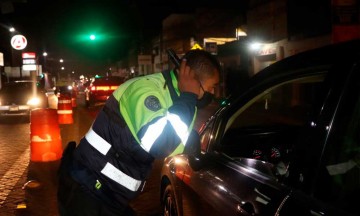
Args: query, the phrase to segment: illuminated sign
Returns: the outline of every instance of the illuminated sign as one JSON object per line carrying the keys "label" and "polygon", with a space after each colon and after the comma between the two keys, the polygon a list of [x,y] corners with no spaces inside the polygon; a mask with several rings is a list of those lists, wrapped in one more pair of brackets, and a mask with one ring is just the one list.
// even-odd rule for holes
{"label": "illuminated sign", "polygon": [[191,49],[192,50],[198,49],[202,50],[203,49],[200,45],[196,43]]}
{"label": "illuminated sign", "polygon": [[0,66],[4,66],[4,62],[3,53],[0,52]]}
{"label": "illuminated sign", "polygon": [[37,70],[37,66],[35,65],[23,65],[22,68],[23,70],[28,71],[36,71]]}
{"label": "illuminated sign", "polygon": [[28,58],[32,58],[35,59],[36,57],[36,53],[32,52],[26,52],[22,53],[22,58],[24,59]]}
{"label": "illuminated sign", "polygon": [[20,50],[24,49],[27,45],[27,39],[22,35],[14,35],[11,39],[11,45],[14,49],[19,50]]}
{"label": "illuminated sign", "polygon": [[34,66],[36,64],[36,60],[34,59],[23,59],[23,64],[25,65],[29,65],[33,64]]}
{"label": "illuminated sign", "polygon": [[257,54],[260,56],[269,55],[277,54],[276,53],[277,49],[276,45],[272,44],[263,44],[261,48],[259,50]]}

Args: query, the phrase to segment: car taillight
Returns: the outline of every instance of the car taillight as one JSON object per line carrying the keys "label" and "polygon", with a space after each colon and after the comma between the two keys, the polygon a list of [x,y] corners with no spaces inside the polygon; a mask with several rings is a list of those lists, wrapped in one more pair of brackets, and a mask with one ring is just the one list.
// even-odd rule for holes
{"label": "car taillight", "polygon": [[91,91],[106,91],[113,90],[117,89],[118,86],[92,86],[91,89]]}
{"label": "car taillight", "polygon": [[96,90],[99,91],[106,91],[110,90],[110,87],[108,86],[96,86]]}

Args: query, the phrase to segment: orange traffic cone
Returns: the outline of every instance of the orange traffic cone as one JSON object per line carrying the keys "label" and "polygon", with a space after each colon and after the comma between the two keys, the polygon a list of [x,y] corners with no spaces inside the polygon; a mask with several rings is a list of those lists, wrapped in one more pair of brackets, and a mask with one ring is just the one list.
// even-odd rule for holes
{"label": "orange traffic cone", "polygon": [[73,117],[72,102],[71,98],[72,97],[64,95],[66,96],[60,96],[58,100],[58,110],[57,108],[58,120],[59,124],[72,124],[73,122]]}
{"label": "orange traffic cone", "polygon": [[31,148],[31,161],[42,162],[53,161],[61,159],[63,150],[57,113],[55,109],[42,109],[38,108],[31,111],[30,116],[30,126],[31,134],[30,132]]}

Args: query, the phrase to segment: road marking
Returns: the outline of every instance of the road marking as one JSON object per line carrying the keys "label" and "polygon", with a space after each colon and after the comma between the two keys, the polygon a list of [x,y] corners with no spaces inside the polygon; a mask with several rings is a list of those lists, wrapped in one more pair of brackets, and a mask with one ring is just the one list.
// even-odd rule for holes
{"label": "road marking", "polygon": [[0,180],[0,207],[1,207],[7,198],[10,193],[11,193],[19,179],[21,178],[29,163],[30,155],[29,156],[30,151],[30,147],[28,147],[23,153],[16,161]]}

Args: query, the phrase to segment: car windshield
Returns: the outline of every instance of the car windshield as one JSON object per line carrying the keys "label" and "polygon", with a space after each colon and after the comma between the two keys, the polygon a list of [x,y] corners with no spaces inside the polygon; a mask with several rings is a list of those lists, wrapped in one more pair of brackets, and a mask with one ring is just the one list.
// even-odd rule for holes
{"label": "car windshield", "polygon": [[[15,83],[11,83],[5,84],[1,90],[1,92],[5,93],[6,94],[17,94],[32,91],[34,86],[32,85],[35,83],[31,82],[13,82]],[[36,87],[36,89],[39,89],[39,87]]]}

